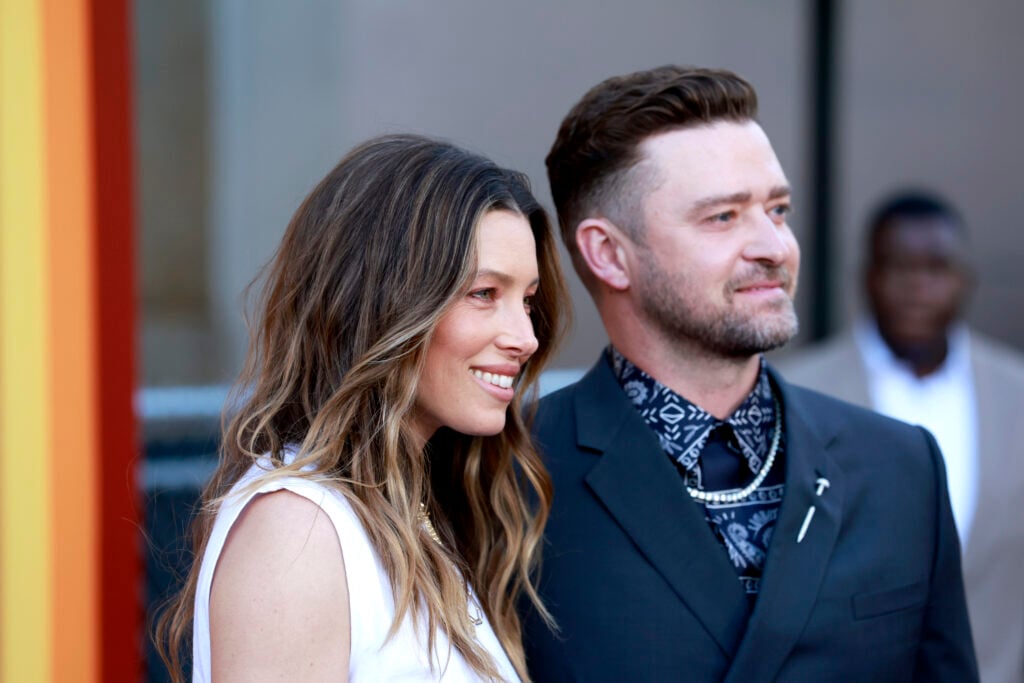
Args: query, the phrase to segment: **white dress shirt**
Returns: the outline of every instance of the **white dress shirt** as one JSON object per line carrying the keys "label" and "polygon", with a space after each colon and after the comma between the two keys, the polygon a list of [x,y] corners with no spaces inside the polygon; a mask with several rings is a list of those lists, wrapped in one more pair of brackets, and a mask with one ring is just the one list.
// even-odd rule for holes
{"label": "white dress shirt", "polygon": [[959,326],[950,331],[948,352],[944,364],[930,375],[919,379],[906,363],[895,356],[883,340],[873,320],[862,320],[855,326],[854,335],[867,371],[867,382],[872,405],[876,411],[909,423],[924,426],[935,436],[944,456],[952,509],[962,548],[966,546],[976,505],[978,474],[978,442],[976,404],[969,349],[969,334],[965,326]]}

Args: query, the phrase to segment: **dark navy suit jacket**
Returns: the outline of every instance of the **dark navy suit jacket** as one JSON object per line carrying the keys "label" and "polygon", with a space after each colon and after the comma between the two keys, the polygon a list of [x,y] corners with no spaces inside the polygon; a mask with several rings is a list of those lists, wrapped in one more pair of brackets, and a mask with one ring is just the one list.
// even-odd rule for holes
{"label": "dark navy suit jacket", "polygon": [[[619,386],[604,358],[579,382],[543,399],[534,433],[554,479],[554,501],[539,578],[541,594],[561,630],[553,634],[531,609],[525,609],[525,641],[529,670],[537,683],[578,681],[783,682],[973,682],[977,674],[962,585],[959,547],[948,498],[942,457],[930,433],[787,383],[771,371],[784,409],[786,489],[753,613],[726,553],[713,536],[698,504],[691,500],[676,469]],[[797,543],[798,531],[811,504],[817,507],[803,542]],[[820,498],[815,495],[815,480],[825,476],[831,485]]]}

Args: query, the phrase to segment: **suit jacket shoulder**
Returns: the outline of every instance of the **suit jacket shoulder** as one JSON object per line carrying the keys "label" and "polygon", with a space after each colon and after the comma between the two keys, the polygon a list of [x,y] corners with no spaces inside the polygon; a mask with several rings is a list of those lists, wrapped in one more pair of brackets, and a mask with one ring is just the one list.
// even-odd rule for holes
{"label": "suit jacket shoulder", "polygon": [[1019,577],[1020,566],[1024,566],[1024,525],[1006,518],[1007,510],[1015,510],[1024,496],[1024,424],[1019,415],[1020,398],[1024,393],[1024,357],[1018,352],[979,333],[971,332],[971,350],[979,443],[977,506],[964,557],[964,577],[979,663],[985,681],[1024,681],[1024,589]]}
{"label": "suit jacket shoulder", "polygon": [[772,361],[783,377],[793,384],[809,387],[858,405],[870,406],[870,398],[866,372],[852,332],[848,331],[818,344],[782,355]]}
{"label": "suit jacket shoulder", "polygon": [[1024,354],[998,341],[979,333],[972,331],[971,336],[971,343],[972,361],[976,372],[990,373],[992,380],[1007,387],[1012,387],[1019,391],[1024,390]]}
{"label": "suit jacket shoulder", "polygon": [[880,414],[861,404],[853,403],[831,392],[794,384],[776,373],[775,378],[783,393],[789,435],[799,434],[798,428],[789,427],[793,421],[808,417],[812,420],[804,426],[828,452],[844,474],[866,484],[883,486],[882,479],[904,479],[919,482],[945,480],[944,465],[937,447],[932,449],[934,438],[923,429]]}
{"label": "suit jacket shoulder", "polygon": [[[708,528],[702,507],[691,500],[676,469],[616,381],[603,357],[580,382],[546,397],[539,408],[535,436],[551,472],[555,490],[538,589],[562,630],[555,635],[529,611],[524,616],[524,644],[535,681],[685,680],[699,682],[839,680],[872,683],[918,680],[959,682],[976,680],[964,605],[958,552],[939,451],[929,433],[787,382],[771,371],[782,398],[786,439],[786,488],[753,615],[727,554]],[[799,533],[810,507],[816,509],[806,533]],[[816,495],[819,480],[829,481],[827,492]]]}

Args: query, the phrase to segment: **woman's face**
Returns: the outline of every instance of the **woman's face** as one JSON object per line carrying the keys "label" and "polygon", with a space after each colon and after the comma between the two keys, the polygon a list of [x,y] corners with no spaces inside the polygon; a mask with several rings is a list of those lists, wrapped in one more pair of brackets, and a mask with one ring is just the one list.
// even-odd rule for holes
{"label": "woman's face", "polygon": [[477,227],[476,272],[468,289],[459,296],[443,316],[431,339],[417,393],[415,422],[420,435],[427,441],[442,425],[467,435],[495,435],[504,428],[507,408],[514,395],[513,383],[522,366],[538,347],[530,316],[530,302],[538,287],[538,269],[534,237],[526,218],[510,211],[496,210],[484,214]]}

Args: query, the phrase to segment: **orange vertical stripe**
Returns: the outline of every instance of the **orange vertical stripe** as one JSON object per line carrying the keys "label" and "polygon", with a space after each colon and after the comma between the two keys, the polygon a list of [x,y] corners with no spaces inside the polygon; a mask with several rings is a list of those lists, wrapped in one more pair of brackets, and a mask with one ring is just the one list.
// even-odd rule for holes
{"label": "orange vertical stripe", "polygon": [[50,273],[49,323],[52,342],[50,401],[52,413],[53,588],[55,611],[53,622],[53,681],[99,681],[99,555],[97,469],[99,454],[97,434],[95,343],[96,293],[93,256],[96,229],[93,221],[90,77],[90,51],[85,0],[43,0],[44,61],[44,97],[47,155],[49,259]]}

